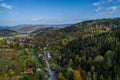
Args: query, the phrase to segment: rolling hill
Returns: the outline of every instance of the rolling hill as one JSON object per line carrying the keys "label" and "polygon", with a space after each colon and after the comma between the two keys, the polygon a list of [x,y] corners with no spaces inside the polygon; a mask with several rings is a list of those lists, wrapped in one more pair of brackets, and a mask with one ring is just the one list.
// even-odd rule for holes
{"label": "rolling hill", "polygon": [[[68,80],[74,80],[73,77],[75,73],[76,73],[77,75],[79,71],[79,75],[80,73],[79,77],[82,78],[77,80],[119,80],[120,78],[120,52],[120,18],[111,18],[107,19],[103,19],[91,20],[78,23],[67,27],[54,30],[45,31],[40,34],[36,35],[34,35],[34,39],[36,42],[36,47],[45,47],[49,43],[48,50],[52,50],[51,51],[53,58],[51,65],[53,69],[56,73],[58,75],[62,75],[62,78]],[[38,33],[39,33],[39,31],[35,32]],[[42,41],[42,45],[41,43]],[[77,73],[76,72],[77,71],[78,71]]]}
{"label": "rolling hill", "polygon": [[[92,20],[82,22],[68,26],[64,28],[61,28],[57,30],[44,31],[42,34],[38,35],[35,36],[36,40],[40,41],[39,40],[39,37],[42,36],[44,41],[45,39],[46,41],[46,38],[47,36],[47,40],[48,39],[51,38],[54,40],[59,42],[61,38],[62,39],[66,38],[70,41],[78,37],[78,36],[82,36],[84,38],[89,36],[93,37],[91,36],[95,36],[103,33],[111,32],[112,28],[115,28],[120,26],[120,18],[112,18],[108,19],[104,19]],[[35,31],[32,33],[36,33],[36,34],[40,32],[39,30]],[[48,36],[46,35],[50,35]],[[46,36],[45,38],[44,36]]]}
{"label": "rolling hill", "polygon": [[15,26],[16,28],[12,30],[14,30],[20,33],[31,33],[41,29],[52,27],[55,27],[62,28],[66,26],[69,26],[71,24],[63,24],[59,25],[21,25]]}

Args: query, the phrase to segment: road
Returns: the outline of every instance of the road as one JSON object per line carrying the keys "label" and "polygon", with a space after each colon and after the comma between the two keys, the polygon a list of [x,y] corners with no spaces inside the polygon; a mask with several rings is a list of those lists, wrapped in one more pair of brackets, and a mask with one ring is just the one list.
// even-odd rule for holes
{"label": "road", "polygon": [[47,58],[46,53],[47,52],[44,52],[45,60],[47,67],[47,68],[49,75],[50,75],[49,80],[57,80],[55,73],[51,70],[50,65]]}

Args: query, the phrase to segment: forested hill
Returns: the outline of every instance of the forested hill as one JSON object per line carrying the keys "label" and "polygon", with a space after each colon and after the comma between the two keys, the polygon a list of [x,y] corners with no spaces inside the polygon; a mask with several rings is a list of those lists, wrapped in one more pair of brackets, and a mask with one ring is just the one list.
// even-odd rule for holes
{"label": "forested hill", "polygon": [[[76,69],[80,72],[81,76],[80,77],[84,80],[119,80],[120,78],[120,20],[119,18],[117,19],[99,20],[93,21],[89,21],[82,23],[76,25],[83,25],[82,26],[81,28],[83,28],[83,32],[78,32],[82,34],[81,35],[75,39],[67,43],[61,43],[65,45],[62,45],[62,49],[59,50],[61,54],[61,61],[58,57],[58,62],[60,62],[60,66],[67,69],[67,68],[72,67],[73,70]],[[67,75],[64,76],[68,79],[69,79],[72,77],[67,77]],[[77,27],[80,28],[79,26]],[[67,42],[67,38],[66,41]],[[62,42],[64,42],[63,40]],[[68,72],[67,74],[69,74]]]}
{"label": "forested hill", "polygon": [[[102,33],[112,32],[111,31],[112,29],[118,27],[120,27],[120,18],[111,18],[109,19],[105,19],[91,20],[82,22],[75,24],[72,25],[64,28],[61,28],[57,30],[50,30],[49,32],[49,30],[42,32],[42,33],[35,36],[35,40],[40,41],[38,40],[42,40],[44,41],[48,39],[55,40],[57,42],[58,42],[63,39],[68,39],[70,41],[78,37],[78,36],[82,36],[82,38],[84,38],[89,36],[93,37],[92,36],[98,35]],[[36,33],[36,34],[40,32],[38,31],[33,32]],[[41,39],[39,38],[42,37]]]}
{"label": "forested hill", "polygon": [[62,28],[55,30],[45,31],[35,36],[35,40],[37,44],[38,49],[41,47],[46,46],[44,45],[49,44],[49,49],[54,52],[52,52],[53,60],[52,67],[58,76],[58,79],[61,80],[120,80],[120,18],[113,18],[109,19],[105,19],[93,20],[86,21],[72,25],[68,27]]}
{"label": "forested hill", "polygon": [[4,29],[0,29],[0,37],[12,36],[17,34],[17,32],[12,30]]}

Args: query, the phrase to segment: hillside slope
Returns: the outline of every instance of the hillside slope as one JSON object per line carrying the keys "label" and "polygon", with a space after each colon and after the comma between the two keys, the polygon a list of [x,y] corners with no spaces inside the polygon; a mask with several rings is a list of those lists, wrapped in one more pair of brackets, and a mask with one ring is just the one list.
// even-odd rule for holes
{"label": "hillside slope", "polygon": [[[111,18],[113,19],[108,19],[92,20],[79,23],[69,26],[70,27],[61,28],[57,30],[55,30],[45,31],[40,34],[36,35],[34,38],[37,44],[36,44],[37,49],[39,49],[39,47],[44,47],[48,44],[49,44],[48,49],[49,50],[51,51],[53,59],[51,62],[52,63],[51,65],[53,69],[57,74],[58,72],[57,76],[62,75],[62,79],[71,80],[76,80],[73,78],[78,77],[78,80],[120,80],[120,52],[120,18]],[[79,76],[76,75],[79,74]]]}
{"label": "hillside slope", "polygon": [[[61,42],[59,41],[65,38],[69,40],[69,41],[73,40],[78,37],[81,36],[83,37],[81,38],[84,38],[89,36],[93,37],[92,36],[98,35],[102,33],[106,33],[111,31],[112,28],[119,27],[120,25],[120,18],[112,18],[108,19],[105,19],[91,20],[78,23],[64,28],[61,28],[57,30],[44,31],[44,32],[35,36],[35,40],[39,41],[39,39],[44,41],[50,38],[51,38],[51,41],[54,40],[52,41]],[[33,32],[37,34],[38,32],[39,34],[39,31],[35,32],[37,31]],[[38,38],[41,37],[42,37],[42,39]]]}

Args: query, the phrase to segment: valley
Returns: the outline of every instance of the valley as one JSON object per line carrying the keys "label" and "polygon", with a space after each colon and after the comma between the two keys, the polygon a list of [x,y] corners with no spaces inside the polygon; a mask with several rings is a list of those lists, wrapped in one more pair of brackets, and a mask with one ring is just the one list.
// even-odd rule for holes
{"label": "valley", "polygon": [[0,80],[120,80],[120,0],[0,0]]}
{"label": "valley", "polygon": [[120,78],[120,58],[119,60],[120,54],[120,18],[112,18],[108,19],[102,19],[85,21],[67,26],[62,28],[56,27],[52,27],[40,28],[29,33],[22,33],[16,32],[16,35],[4,36],[4,35],[10,34],[5,32],[3,36],[3,33],[1,38],[0,36],[0,71],[1,69],[0,76],[0,80],[119,80]]}

